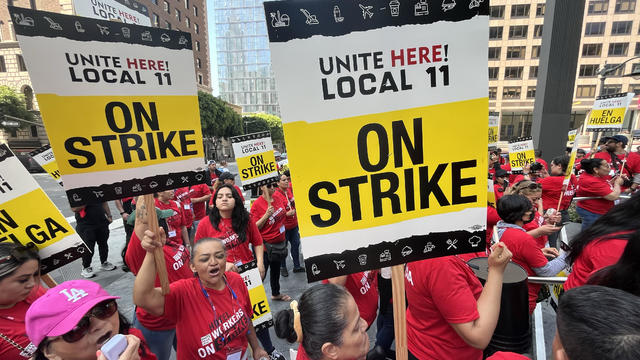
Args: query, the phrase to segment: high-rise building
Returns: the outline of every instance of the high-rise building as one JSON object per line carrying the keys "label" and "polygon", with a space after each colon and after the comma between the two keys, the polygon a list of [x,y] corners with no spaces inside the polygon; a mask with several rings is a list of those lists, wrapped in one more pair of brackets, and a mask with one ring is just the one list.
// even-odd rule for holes
{"label": "high-rise building", "polygon": [[271,67],[269,44],[262,0],[213,0],[213,18],[215,26],[217,72],[220,98],[230,103],[240,105],[244,112],[264,112],[280,116],[274,76]]}
{"label": "high-rise building", "polygon": [[[530,135],[532,122],[545,9],[545,2],[541,0],[520,1],[510,0],[492,0],[491,5],[489,37],[489,98],[490,110],[501,112],[500,140],[509,140],[517,137]],[[580,47],[580,55],[576,72],[576,80],[570,125],[573,130],[581,125],[595,98],[600,92],[600,82],[597,71],[605,64],[619,64],[635,56],[640,56],[640,9],[635,0],[586,0]],[[640,59],[627,63],[606,80],[603,93],[635,92],[640,95],[640,78],[626,77],[620,76],[640,71]],[[638,110],[628,111],[624,126],[629,129],[638,115]],[[637,109],[637,98],[632,103],[633,109]]]}
{"label": "high-rise building", "polygon": [[[198,90],[211,92],[211,82],[208,37],[206,0],[135,0],[147,7],[151,21],[152,26],[181,31],[190,32],[192,37],[195,70],[194,79],[197,83]],[[13,28],[13,23],[6,6],[0,6],[0,85],[11,87],[25,96],[27,109],[32,111],[37,117],[37,122],[41,123],[40,113],[27,70]],[[12,150],[18,154],[23,155],[49,142],[43,127],[34,125],[25,128],[7,131],[0,130],[0,143],[8,143]],[[73,1],[90,1],[88,0],[6,0],[7,5],[68,14],[74,14]]]}

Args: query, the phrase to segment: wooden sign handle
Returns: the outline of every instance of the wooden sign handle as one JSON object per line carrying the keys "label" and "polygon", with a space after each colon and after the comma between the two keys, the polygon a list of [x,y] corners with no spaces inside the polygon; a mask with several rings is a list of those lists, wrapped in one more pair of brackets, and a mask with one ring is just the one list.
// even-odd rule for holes
{"label": "wooden sign handle", "polygon": [[393,311],[394,317],[394,329],[396,348],[396,360],[407,360],[408,358],[407,336],[406,327],[406,301],[405,294],[404,271],[404,264],[391,266],[392,276]]}
{"label": "wooden sign handle", "polygon": [[[154,252],[154,257],[156,268],[161,285],[163,295],[169,294],[169,283],[164,256],[163,248],[156,248]],[[155,200],[152,194],[143,195],[146,213],[145,214],[147,228],[155,234],[159,234],[159,227],[157,215],[155,209]]]}
{"label": "wooden sign handle", "polygon": [[600,131],[598,134],[597,138],[591,153],[590,156],[591,159],[594,158],[595,154],[597,153],[598,147],[600,141],[602,136],[602,132]]}
{"label": "wooden sign handle", "polygon": [[52,288],[58,285],[56,281],[48,274],[46,274],[41,276],[41,279],[45,284],[48,288]]}

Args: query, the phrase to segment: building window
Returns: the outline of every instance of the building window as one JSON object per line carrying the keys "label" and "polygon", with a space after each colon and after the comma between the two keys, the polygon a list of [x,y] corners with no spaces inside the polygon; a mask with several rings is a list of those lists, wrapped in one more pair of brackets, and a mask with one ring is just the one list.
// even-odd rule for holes
{"label": "building window", "polygon": [[181,20],[181,14],[179,10],[178,9],[174,9],[175,13],[175,16],[178,22],[182,21]]}
{"label": "building window", "polygon": [[499,47],[490,47],[489,50],[488,54],[488,58],[492,60],[499,60],[500,58],[501,48]]}
{"label": "building window", "polygon": [[495,19],[501,19],[505,16],[504,15],[505,6],[503,5],[499,6],[491,6],[490,9],[490,18]]}
{"label": "building window", "polygon": [[[623,75],[626,67],[626,65],[625,65],[618,67],[615,71],[611,72],[606,76],[610,77],[619,77]],[[613,68],[621,64],[611,64],[611,68]]]}
{"label": "building window", "polygon": [[544,16],[545,13],[546,5],[545,3],[541,3],[536,5],[536,17],[539,17]]}
{"label": "building window", "polygon": [[193,12],[194,16],[196,16],[197,18],[198,14],[198,9],[195,5],[193,8]]}
{"label": "building window", "polygon": [[636,0],[616,0],[615,7],[615,13],[633,13],[635,10]]}
{"label": "building window", "polygon": [[489,73],[489,78],[490,80],[494,80],[498,79],[499,69],[499,67],[489,67],[488,70],[489,70],[488,75]]}
{"label": "building window", "polygon": [[25,106],[27,110],[33,110],[33,99],[34,97],[32,88],[29,86],[24,86],[23,90],[22,91],[24,96],[25,102]]}
{"label": "building window", "polygon": [[598,69],[598,65],[596,64],[589,64],[587,65],[580,65],[579,72],[579,77],[593,77],[597,76]]}
{"label": "building window", "polygon": [[538,66],[530,66],[529,69],[529,79],[536,79],[538,75]]}
{"label": "building window", "polygon": [[170,30],[171,28],[171,23],[167,21],[165,21],[165,28]]}
{"label": "building window", "polygon": [[22,71],[27,71],[26,65],[25,63],[22,55],[16,55],[18,67],[19,71],[24,72]]}
{"label": "building window", "polygon": [[6,72],[6,67],[5,60],[4,56],[0,56],[0,72]]}
{"label": "building window", "polygon": [[529,99],[534,99],[535,97],[536,91],[536,87],[534,86],[529,86],[527,89],[526,98]]}
{"label": "building window", "polygon": [[170,13],[170,7],[169,3],[165,0],[163,6],[164,11],[168,13]]}
{"label": "building window", "polygon": [[196,51],[200,51],[200,45],[199,41],[196,41],[195,44],[195,49]]}
{"label": "building window", "polygon": [[602,44],[583,44],[582,55],[584,57],[592,57],[597,56],[597,57],[601,56],[602,46]]}
{"label": "building window", "polygon": [[631,34],[632,25],[632,21],[614,21],[612,25],[611,31],[611,35],[626,35]]}
{"label": "building window", "polygon": [[628,92],[632,92],[636,94],[636,95],[640,95],[640,84],[631,84],[630,83]]}
{"label": "building window", "polygon": [[521,88],[519,87],[504,87],[503,89],[503,93],[502,98],[505,99],[520,99],[521,97]]}
{"label": "building window", "polygon": [[529,4],[516,4],[511,6],[511,18],[518,17],[527,17],[529,16],[530,6]]}
{"label": "building window", "polygon": [[31,125],[30,128],[31,133],[31,137],[37,138],[38,137],[38,133],[37,126],[33,125]]}
{"label": "building window", "polygon": [[189,0],[184,0],[184,4],[186,9],[189,9]]}
{"label": "building window", "polygon": [[201,68],[201,61],[198,57],[196,60],[197,68]]}
{"label": "building window", "polygon": [[635,50],[634,55],[635,56],[640,56],[640,42],[636,42]]}
{"label": "building window", "polygon": [[611,56],[626,56],[628,51],[629,44],[627,43],[611,43],[609,44],[608,55]]}
{"label": "building window", "polygon": [[606,22],[590,22],[592,23],[587,23],[585,27],[585,36],[595,36],[604,35],[605,27]]}
{"label": "building window", "polygon": [[502,39],[503,33],[503,27],[499,26],[500,27],[490,27],[489,38],[490,39]]}
{"label": "building window", "polygon": [[187,17],[185,17],[185,24],[187,28],[190,28],[190,19]]}
{"label": "building window", "polygon": [[507,47],[507,51],[506,56],[507,59],[521,59],[525,57],[526,50],[526,46],[509,46],[511,47]]}
{"label": "building window", "polygon": [[631,69],[631,73],[636,74],[640,74],[640,63],[633,63]]}
{"label": "building window", "polygon": [[523,67],[505,67],[505,71],[504,78],[506,80],[521,79],[522,77]]}
{"label": "building window", "polygon": [[591,0],[588,4],[588,14],[592,15],[593,14],[606,14],[608,10],[609,0]]}
{"label": "building window", "polygon": [[488,95],[489,99],[496,99],[497,95],[497,88],[495,87],[489,87]]}
{"label": "building window", "polygon": [[199,27],[197,23],[194,23],[194,32],[197,34],[199,34]]}
{"label": "building window", "polygon": [[527,38],[527,30],[528,29],[527,25],[517,25],[513,26],[509,26],[509,39]]}
{"label": "building window", "polygon": [[577,87],[576,94],[576,98],[593,98],[595,97],[596,89],[596,85],[578,85]]}
{"label": "building window", "polygon": [[603,95],[610,95],[614,94],[621,93],[622,89],[622,85],[605,85],[603,88]]}
{"label": "building window", "polygon": [[532,46],[531,58],[534,59],[535,59],[539,58],[540,54],[540,52],[541,46],[539,45],[534,45],[536,46]]}
{"label": "building window", "polygon": [[541,38],[542,36],[543,29],[543,25],[541,23],[540,25],[536,25],[534,26],[534,30],[533,37],[536,38]]}
{"label": "building window", "polygon": [[152,22],[153,20],[153,24],[155,27],[159,27],[159,16],[157,14],[153,13],[153,17]]}
{"label": "building window", "polygon": [[151,1],[154,5],[158,5],[158,1],[156,0],[151,0]]}
{"label": "building window", "polygon": [[198,83],[201,85],[203,85],[203,76],[202,74],[198,74]]}

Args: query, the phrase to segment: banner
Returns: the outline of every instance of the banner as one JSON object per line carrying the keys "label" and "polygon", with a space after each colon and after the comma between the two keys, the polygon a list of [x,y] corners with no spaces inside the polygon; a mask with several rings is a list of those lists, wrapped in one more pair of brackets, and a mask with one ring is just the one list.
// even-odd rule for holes
{"label": "banner", "polygon": [[62,186],[61,175],[56,161],[52,150],[49,144],[44,146],[31,152],[30,151],[30,156],[55,180]]}
{"label": "banner", "polygon": [[255,260],[239,266],[239,272],[243,279],[248,289],[251,303],[253,308],[252,321],[256,331],[263,328],[267,328],[273,325],[273,318],[259,271]]}
{"label": "banner", "polygon": [[230,138],[235,156],[242,185],[244,190],[257,188],[263,185],[270,184],[278,181],[278,174],[270,132],[266,131],[252,134],[238,136]]}
{"label": "banner", "polygon": [[489,1],[431,7],[426,2],[377,0],[365,2],[291,1],[264,2],[270,42],[272,64],[276,79],[299,222],[308,280],[312,281],[434,257],[484,250],[487,196],[487,138],[476,135],[486,133],[488,124],[487,67]]}
{"label": "banner", "polygon": [[579,147],[578,141],[575,141],[575,137],[578,132],[582,130],[582,126],[581,125],[580,129],[572,130],[575,132],[573,136],[574,136],[574,141],[568,165],[564,175],[563,183],[563,187],[564,187],[568,186],[570,182],[571,176],[573,174],[575,162],[577,155],[577,151]]}
{"label": "banner", "polygon": [[495,207],[497,207],[497,203],[496,201],[494,185],[493,178],[489,177],[487,184],[487,201],[488,205]]}
{"label": "banner", "polygon": [[89,250],[76,232],[18,159],[11,151],[6,144],[0,144],[0,242],[9,241],[23,245],[32,243],[38,248],[41,259],[41,273],[45,274],[79,258]]}
{"label": "banner", "polygon": [[497,144],[499,132],[499,119],[500,113],[496,112],[490,112],[489,115],[488,141],[489,142],[488,147],[493,148],[497,147]]}
{"label": "banner", "polygon": [[147,26],[152,26],[148,8],[144,5],[134,0],[73,0],[75,15],[98,19],[117,21],[128,24],[133,24]]}
{"label": "banner", "polygon": [[534,145],[531,137],[524,137],[509,142],[508,146],[509,152],[509,159],[512,173],[521,173],[524,167],[528,164],[532,164],[535,162],[535,158]]}
{"label": "banner", "polygon": [[571,129],[568,133],[568,141],[571,142],[575,141],[575,138],[578,132],[578,130],[576,129],[572,130]]}
{"label": "banner", "polygon": [[605,95],[597,97],[592,110],[587,121],[586,131],[620,131],[622,127],[627,110],[635,94],[633,93],[618,93],[620,94]]}
{"label": "banner", "polygon": [[203,147],[190,34],[186,33],[25,9],[10,7],[17,35],[42,114],[47,133],[61,173],[64,187],[72,207],[166,190],[205,182]]}

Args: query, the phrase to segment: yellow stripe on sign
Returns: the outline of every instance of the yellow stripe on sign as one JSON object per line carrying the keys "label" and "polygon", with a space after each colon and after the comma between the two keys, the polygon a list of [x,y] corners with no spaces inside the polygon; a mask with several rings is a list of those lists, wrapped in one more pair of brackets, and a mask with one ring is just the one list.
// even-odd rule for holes
{"label": "yellow stripe on sign", "polygon": [[48,163],[41,165],[44,170],[56,181],[60,181],[61,174],[59,170],[57,162],[53,160]]}
{"label": "yellow stripe on sign", "polygon": [[587,125],[589,127],[610,126],[617,125],[621,125],[623,122],[626,110],[627,109],[623,107],[620,108],[592,110]]}
{"label": "yellow stripe on sign", "polygon": [[259,319],[270,313],[270,308],[267,299],[264,287],[265,286],[261,285],[256,287],[249,290],[249,294],[251,303],[253,307],[252,321],[254,322]]}
{"label": "yellow stripe on sign", "polygon": [[[53,203],[47,196],[42,189],[38,188],[21,196],[3,203],[0,207],[0,242],[5,241],[13,241],[17,240],[24,245],[32,241],[40,250],[66,238],[67,236],[75,234],[75,230],[69,224]],[[37,204],[37,206],[25,206],[25,204]]]}
{"label": "yellow stripe on sign", "polygon": [[[301,231],[306,237],[374,227],[432,215],[454,212],[469,208],[486,206],[487,188],[487,138],[479,135],[487,132],[487,98],[401,110],[314,123],[298,122],[284,124],[291,170],[295,177],[296,206]],[[326,166],[328,152],[339,158],[339,166]]]}
{"label": "yellow stripe on sign", "polygon": [[240,158],[236,158],[237,165],[241,180],[242,181],[254,179],[277,171],[273,149],[265,152],[254,154],[250,156]]}
{"label": "yellow stripe on sign", "polygon": [[40,93],[37,97],[47,132],[61,172],[66,175],[133,168],[195,158],[203,158],[202,137],[197,96],[60,96]]}

